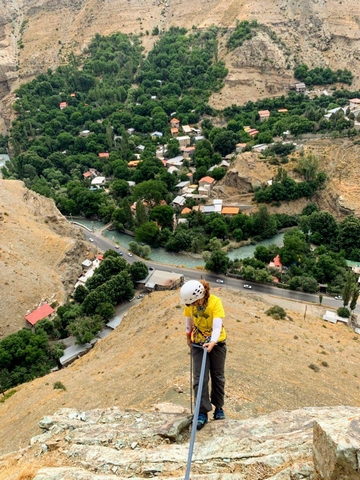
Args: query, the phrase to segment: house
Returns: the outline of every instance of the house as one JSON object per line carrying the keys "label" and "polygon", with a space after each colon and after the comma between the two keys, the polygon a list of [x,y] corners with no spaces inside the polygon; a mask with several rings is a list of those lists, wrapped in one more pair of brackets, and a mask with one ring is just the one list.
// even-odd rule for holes
{"label": "house", "polygon": [[205,198],[209,197],[210,191],[211,189],[209,184],[205,184],[207,185],[199,186],[198,189],[198,196],[194,196],[194,198]]}
{"label": "house", "polygon": [[186,198],[184,196],[178,195],[180,196],[175,197],[172,202],[171,202],[173,206],[183,206],[186,201]]}
{"label": "house", "polygon": [[217,213],[221,214],[222,208],[222,203],[223,203],[222,199],[214,199],[213,202],[215,213]]}
{"label": "house", "polygon": [[236,151],[237,153],[241,153],[244,148],[246,148],[247,144],[245,143],[239,143],[237,144],[236,145]]}
{"label": "house", "polygon": [[163,133],[162,132],[154,131],[156,132],[151,133],[151,137],[153,140],[157,140],[155,139],[159,138],[163,137]]}
{"label": "house", "polygon": [[131,168],[136,168],[137,166],[141,161],[142,160],[133,160],[128,162],[128,167]]}
{"label": "house", "polygon": [[94,172],[88,171],[84,173],[83,172],[83,177],[86,179],[92,178],[96,176],[95,174],[92,173]]}
{"label": "house", "polygon": [[182,129],[185,134],[190,134],[192,131],[192,127],[191,129],[190,125],[184,125],[183,124]]}
{"label": "house", "polygon": [[98,176],[99,177],[95,177],[91,182],[91,186],[92,185],[95,187],[99,188],[105,184],[106,182],[106,177]]}
{"label": "house", "polygon": [[183,154],[185,159],[189,159],[194,155],[195,151],[196,150],[194,146],[190,146],[188,147],[181,147],[180,150],[181,150]]}
{"label": "house", "polygon": [[257,153],[261,153],[262,152],[268,148],[269,148],[270,145],[268,144],[259,144],[254,146],[253,145],[252,150]]}
{"label": "house", "polygon": [[350,108],[356,108],[360,106],[360,99],[356,98],[354,98],[349,100],[350,106]]}
{"label": "house", "polygon": [[247,131],[248,134],[253,137],[257,135],[260,132],[256,129],[251,129]]}
{"label": "house", "polygon": [[31,325],[33,326],[39,321],[48,317],[52,314],[54,313],[54,309],[49,305],[48,304],[44,304],[29,314],[25,316],[26,321]]}
{"label": "house", "polygon": [[287,113],[288,111],[288,109],[284,108],[279,109],[277,110],[279,114],[280,113]]}
{"label": "house", "polygon": [[205,137],[201,135],[197,135],[194,137],[194,141],[197,142],[205,139]]}
{"label": "house", "polygon": [[170,166],[174,166],[181,167],[183,163],[184,157],[182,156],[176,156],[178,157],[174,157],[168,160],[167,161],[166,163],[168,167]]}
{"label": "house", "polygon": [[305,83],[301,83],[303,82],[299,83],[296,83],[295,85],[295,89],[296,93],[305,93],[306,89],[306,87]]}
{"label": "house", "polygon": [[183,192],[188,186],[189,188],[190,182],[190,181],[184,181],[180,182],[174,187],[182,193],[185,193]]}
{"label": "house", "polygon": [[214,178],[213,178],[209,176],[205,176],[199,180],[199,187],[203,187],[207,185],[208,186],[211,188],[213,185],[215,181]]}
{"label": "house", "polygon": [[151,100],[156,100],[157,98],[157,96],[156,95],[152,95],[151,98]]}
{"label": "house", "polygon": [[89,267],[90,269],[93,263],[91,260],[87,259],[86,259],[82,262],[81,266],[82,265],[83,270],[85,270],[85,271],[89,269]]}
{"label": "house", "polygon": [[59,106],[60,110],[61,110],[67,107],[68,105],[68,103],[66,102],[60,102]]}
{"label": "house", "polygon": [[128,184],[130,188],[134,187],[136,184],[136,182],[132,181],[127,181]]}
{"label": "house", "polygon": [[238,214],[239,212],[239,207],[231,206],[224,206],[222,209],[221,214],[225,216],[234,216]]}
{"label": "house", "polygon": [[171,130],[171,134],[174,138],[175,137],[178,135],[179,131],[179,129],[175,127],[173,127],[169,130]]}
{"label": "house", "polygon": [[180,147],[186,147],[190,145],[190,137],[188,136],[178,136],[177,138]]}
{"label": "house", "polygon": [[214,205],[204,205],[203,208],[203,213],[207,215],[207,214],[214,213],[215,213],[215,209]]}
{"label": "house", "polygon": [[180,126],[180,120],[176,119],[178,118],[175,118],[175,117],[170,120],[171,129],[172,128],[179,128]]}
{"label": "house", "polygon": [[179,168],[178,168],[175,166],[170,166],[168,169],[168,173],[172,174],[177,173],[180,171]]}
{"label": "house", "polygon": [[181,211],[182,216],[183,215],[187,215],[185,214],[191,213],[192,210],[190,208],[186,207]]}
{"label": "house", "polygon": [[127,131],[129,134],[130,135],[134,134],[135,130],[134,128],[128,128]]}
{"label": "house", "polygon": [[71,97],[73,98],[77,96],[76,95],[75,93],[71,93],[70,96]]}
{"label": "house", "polygon": [[79,135],[80,136],[86,138],[88,137],[91,132],[89,131],[91,130],[84,130],[80,132]]}
{"label": "house", "polygon": [[142,152],[145,150],[145,146],[143,145],[138,145],[136,148]]}
{"label": "house", "polygon": [[270,116],[270,111],[268,110],[262,110],[258,111],[258,113],[260,118],[260,122],[267,121]]}
{"label": "house", "polygon": [[193,181],[193,172],[190,172],[186,174],[187,178],[188,178],[190,183]]}
{"label": "house", "polygon": [[184,275],[166,271],[154,270],[144,279],[144,283],[138,282],[138,285],[149,291],[162,290],[171,290],[176,289],[181,286],[184,282]]}
{"label": "house", "polygon": [[98,154],[98,157],[101,158],[109,158],[109,153],[107,152],[102,152]]}

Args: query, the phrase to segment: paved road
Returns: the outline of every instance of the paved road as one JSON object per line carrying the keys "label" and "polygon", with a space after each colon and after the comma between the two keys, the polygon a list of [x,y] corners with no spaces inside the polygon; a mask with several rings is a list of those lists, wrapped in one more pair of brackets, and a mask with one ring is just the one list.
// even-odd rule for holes
{"label": "paved road", "polygon": [[[231,287],[237,289],[244,289],[244,284],[250,285],[252,289],[245,289],[249,293],[260,293],[266,295],[273,295],[291,300],[315,304],[319,305],[319,295],[309,294],[300,292],[296,292],[267,285],[254,283],[225,276],[213,274],[208,272],[200,272],[195,270],[182,267],[165,265],[147,261],[140,259],[136,256],[128,256],[128,251],[123,247],[116,249],[114,243],[96,232],[90,232],[84,229],[85,237],[93,239],[93,243],[97,246],[99,250],[104,251],[111,249],[122,252],[125,259],[130,263],[141,260],[149,267],[158,268],[165,271],[170,271],[182,274],[189,279],[199,279],[199,276],[207,281],[215,283],[218,279],[223,281],[222,287]],[[336,300],[332,297],[323,295],[322,305],[334,308],[338,308],[343,305],[341,300]],[[354,312],[360,313],[360,306],[358,305]]]}

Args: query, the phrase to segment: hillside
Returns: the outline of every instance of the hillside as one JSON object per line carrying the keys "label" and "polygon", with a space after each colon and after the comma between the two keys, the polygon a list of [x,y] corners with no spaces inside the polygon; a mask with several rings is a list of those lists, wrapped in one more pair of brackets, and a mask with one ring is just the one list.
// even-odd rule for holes
{"label": "hillside", "polygon": [[[358,74],[360,58],[360,32],[359,28],[360,4],[354,0],[345,0],[340,3],[333,0],[316,2],[312,0],[297,2],[291,0],[254,2],[250,1],[210,0],[205,4],[182,0],[161,1],[139,0],[109,0],[105,2],[98,0],[57,1],[53,0],[34,0],[30,2],[0,0],[0,22],[2,28],[0,64],[0,96],[4,97],[20,83],[49,68],[53,68],[67,60],[70,51],[81,52],[96,33],[107,35],[117,31],[141,35],[146,50],[150,49],[157,37],[152,35],[153,28],[166,29],[172,25],[189,28],[195,27],[202,28],[215,24],[225,28],[219,39],[219,58],[225,61],[229,71],[224,89],[212,97],[212,104],[220,109],[228,105],[285,93],[293,79],[292,70],[296,62],[304,62],[311,66],[329,66],[334,70],[347,68],[355,73],[353,90],[360,88],[360,78]],[[227,37],[237,21],[256,19],[268,28],[261,31],[252,39],[230,53],[224,47]],[[4,99],[3,106],[8,104],[9,99]],[[7,126],[9,117],[4,119]]]}
{"label": "hillside", "polygon": [[70,225],[55,206],[53,201],[27,189],[21,181],[14,181],[0,180],[0,266],[2,281],[2,293],[0,299],[0,338],[15,332],[25,326],[24,316],[44,301],[63,303],[71,291],[76,280],[81,272],[81,263],[86,257],[94,254],[89,251],[89,243],[85,242],[80,230]]}
{"label": "hillside", "polygon": [[[224,288],[213,290],[223,299],[226,313],[225,325],[228,331],[228,355],[226,369],[226,412],[229,420],[241,420],[281,410],[293,410],[298,408],[343,405],[358,406],[360,398],[358,367],[360,356],[357,336],[344,325],[325,324],[320,317],[324,309],[315,305],[305,305],[273,297],[262,298],[258,295]],[[145,297],[140,305],[132,307],[119,327],[107,338],[99,341],[89,353],[66,368],[16,388],[16,393],[0,405],[2,433],[0,441],[0,455],[27,446],[31,437],[40,433],[38,423],[44,416],[53,414],[61,408],[73,408],[81,412],[99,408],[117,407],[121,410],[136,409],[145,412],[153,409],[155,404],[169,402],[186,409],[190,406],[188,350],[185,345],[182,309],[179,304],[178,291],[153,293]],[[283,305],[287,309],[288,317],[285,321],[275,321],[264,313],[273,304]],[[52,387],[58,380],[67,390],[57,390]],[[311,363],[319,368],[317,372],[310,368]],[[21,465],[21,456],[14,464]],[[2,474],[0,478],[10,478]]]}

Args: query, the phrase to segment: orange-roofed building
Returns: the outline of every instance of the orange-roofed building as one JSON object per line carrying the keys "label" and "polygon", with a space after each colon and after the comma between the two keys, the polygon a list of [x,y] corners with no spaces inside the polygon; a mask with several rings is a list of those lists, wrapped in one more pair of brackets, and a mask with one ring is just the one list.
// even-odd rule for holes
{"label": "orange-roofed building", "polygon": [[190,213],[192,210],[190,208],[186,207],[181,211],[181,214],[184,214],[182,215]]}
{"label": "orange-roofed building", "polygon": [[99,261],[103,261],[104,259],[103,255],[97,255],[97,257],[96,257]]}
{"label": "orange-roofed building", "polygon": [[174,117],[174,118],[171,119],[170,122],[172,128],[179,128],[180,126],[180,120]]}
{"label": "orange-roofed building", "polygon": [[199,185],[202,186],[206,184],[208,185],[212,185],[214,183],[215,179],[209,176],[205,176],[199,180]]}
{"label": "orange-roofed building", "polygon": [[258,113],[260,117],[260,121],[262,122],[266,120],[270,117],[270,111],[268,110],[262,110],[258,111]]}
{"label": "orange-roofed building", "polygon": [[109,153],[107,152],[102,152],[98,154],[98,157],[101,158],[107,158],[109,157]]}
{"label": "orange-roofed building", "polygon": [[35,310],[29,314],[25,316],[25,319],[33,326],[39,321],[49,316],[53,313],[54,313],[54,309],[49,305],[48,304],[44,304],[44,305]]}
{"label": "orange-roofed building", "polygon": [[171,129],[171,133],[173,136],[177,136],[179,132],[179,129],[176,127],[172,127]]}
{"label": "orange-roofed building", "polygon": [[59,105],[59,107],[61,110],[67,107],[68,106],[67,102],[61,102]]}
{"label": "orange-roofed building", "polygon": [[280,257],[278,254],[273,260],[273,261],[269,263],[269,267],[273,267],[276,268],[281,271],[283,266],[281,262]]}
{"label": "orange-roofed building", "polygon": [[83,172],[83,177],[86,179],[91,178],[93,177],[93,173],[89,171],[88,171],[84,173]]}
{"label": "orange-roofed building", "polygon": [[239,207],[229,206],[224,206],[221,211],[222,216],[223,215],[227,215],[231,216],[236,215],[239,213]]}
{"label": "orange-roofed building", "polygon": [[257,135],[259,132],[259,131],[255,129],[252,129],[246,132],[247,133],[251,136],[252,136],[252,137]]}
{"label": "orange-roofed building", "polygon": [[71,93],[70,96],[71,97],[76,97],[76,94],[75,93]]}
{"label": "orange-roofed building", "polygon": [[240,143],[236,144],[236,152],[239,153],[245,148],[246,148],[247,144],[245,143]]}
{"label": "orange-roofed building", "polygon": [[142,160],[132,160],[134,161],[129,161],[128,163],[128,167],[131,168],[136,168],[137,166],[141,161]]}

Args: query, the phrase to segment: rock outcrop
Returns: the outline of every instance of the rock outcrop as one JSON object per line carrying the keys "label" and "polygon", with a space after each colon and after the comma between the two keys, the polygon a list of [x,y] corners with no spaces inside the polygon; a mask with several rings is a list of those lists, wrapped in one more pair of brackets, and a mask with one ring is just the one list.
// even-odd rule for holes
{"label": "rock outcrop", "polygon": [[[191,469],[191,478],[201,480],[316,480],[354,480],[359,478],[360,472],[359,458],[360,448],[359,424],[360,408],[340,407],[306,408],[293,411],[278,411],[268,415],[241,421],[229,420],[209,423],[202,431],[197,433]],[[161,480],[169,479],[178,480],[183,479],[187,464],[191,415],[178,409],[178,413],[169,413],[168,409],[158,405],[158,411],[151,412],[123,411],[117,408],[82,412],[72,409],[62,409],[52,416],[45,417],[39,424],[44,433],[33,438],[26,454],[41,457],[46,465],[46,456],[57,455],[57,467],[45,467],[38,470],[34,480],[124,479],[129,477],[139,479],[155,477]]]}

